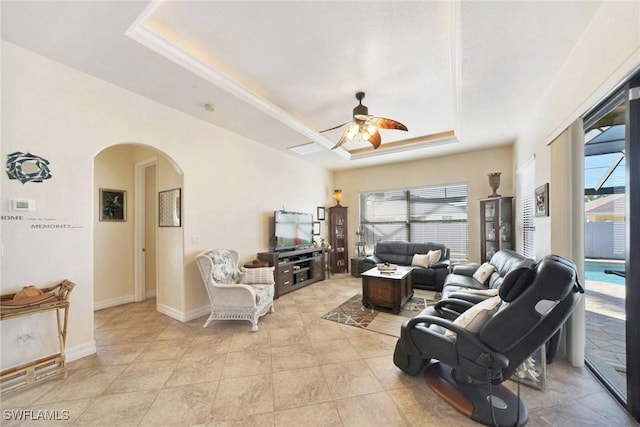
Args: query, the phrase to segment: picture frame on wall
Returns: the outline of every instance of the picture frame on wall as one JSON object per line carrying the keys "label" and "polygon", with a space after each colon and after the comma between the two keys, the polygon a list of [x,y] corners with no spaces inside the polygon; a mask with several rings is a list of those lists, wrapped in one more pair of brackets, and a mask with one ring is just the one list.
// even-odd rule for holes
{"label": "picture frame on wall", "polygon": [[549,216],[549,183],[545,183],[545,184],[536,188],[534,192],[535,217],[544,217]]}
{"label": "picture frame on wall", "polygon": [[325,216],[326,212],[325,211],[325,207],[319,206],[317,208],[317,217],[318,221],[322,221],[325,220]]}
{"label": "picture frame on wall", "polygon": [[126,221],[126,191],[113,189],[99,188],[99,220],[109,222],[122,222]]}
{"label": "picture frame on wall", "polygon": [[159,227],[181,227],[181,191],[180,187],[175,189],[169,190],[159,192],[159,196],[158,200],[159,206]]}
{"label": "picture frame on wall", "polygon": [[313,235],[320,235],[321,231],[321,225],[319,221],[314,221],[313,224]]}

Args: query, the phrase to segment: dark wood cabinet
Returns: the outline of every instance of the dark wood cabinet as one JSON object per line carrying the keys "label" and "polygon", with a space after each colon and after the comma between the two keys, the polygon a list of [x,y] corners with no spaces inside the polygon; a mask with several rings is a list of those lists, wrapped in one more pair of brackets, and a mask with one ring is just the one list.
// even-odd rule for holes
{"label": "dark wood cabinet", "polygon": [[481,263],[489,261],[495,252],[504,249],[514,249],[513,197],[495,197],[480,200],[481,222]]}
{"label": "dark wood cabinet", "polygon": [[288,251],[274,252],[266,252],[258,253],[258,260],[267,262],[270,266],[274,266],[275,294],[274,298],[305,286],[325,279],[324,254],[322,248],[308,248]]}
{"label": "dark wood cabinet", "polygon": [[338,205],[329,208],[329,243],[332,249],[331,266],[332,273],[348,272],[348,263],[349,259],[348,254],[348,238],[347,215],[347,207]]}

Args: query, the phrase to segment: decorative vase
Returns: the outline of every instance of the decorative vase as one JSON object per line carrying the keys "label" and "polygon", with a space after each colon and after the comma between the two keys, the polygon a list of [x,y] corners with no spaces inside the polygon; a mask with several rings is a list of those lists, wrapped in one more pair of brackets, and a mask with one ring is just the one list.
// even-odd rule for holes
{"label": "decorative vase", "polygon": [[501,173],[499,172],[496,172],[488,174],[489,180],[489,185],[492,190],[492,194],[491,194],[487,197],[500,197],[501,195],[497,193],[497,189],[498,189],[500,185],[500,181]]}

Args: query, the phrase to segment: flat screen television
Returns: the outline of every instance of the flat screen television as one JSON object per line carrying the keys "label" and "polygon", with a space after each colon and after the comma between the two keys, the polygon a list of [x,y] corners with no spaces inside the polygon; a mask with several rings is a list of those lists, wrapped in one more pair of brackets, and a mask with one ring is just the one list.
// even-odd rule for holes
{"label": "flat screen television", "polygon": [[309,246],[313,244],[313,215],[309,213],[293,212],[280,210],[274,212],[274,250],[278,251],[295,249]]}

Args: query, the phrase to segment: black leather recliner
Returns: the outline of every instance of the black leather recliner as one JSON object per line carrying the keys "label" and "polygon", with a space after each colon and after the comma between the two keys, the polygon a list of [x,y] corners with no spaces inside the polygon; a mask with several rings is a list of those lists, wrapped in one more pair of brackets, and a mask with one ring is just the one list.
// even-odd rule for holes
{"label": "black leather recliner", "polygon": [[[499,291],[502,302],[499,309],[474,333],[454,323],[454,319],[469,306],[469,302],[452,299],[440,301],[435,307],[428,308],[403,324],[394,354],[394,363],[408,375],[418,375],[426,365],[426,379],[431,388],[459,411],[478,422],[488,425],[524,425],[529,417],[524,403],[501,383],[510,377],[519,366],[557,332],[573,311],[584,290],[577,280],[575,264],[559,256],[548,255],[531,268],[531,274],[517,276],[518,280],[504,280]],[[447,330],[454,331],[454,335],[446,334]]]}

